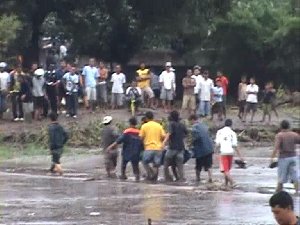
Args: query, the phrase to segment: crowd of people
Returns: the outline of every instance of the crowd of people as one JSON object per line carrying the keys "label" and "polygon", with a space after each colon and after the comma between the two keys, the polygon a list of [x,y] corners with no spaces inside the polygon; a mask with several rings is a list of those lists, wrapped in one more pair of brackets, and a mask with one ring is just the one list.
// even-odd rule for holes
{"label": "crowd of people", "polygon": [[[53,64],[49,65],[47,69],[39,68],[37,63],[33,63],[31,69],[25,73],[20,64],[8,72],[6,62],[0,62],[0,82],[1,86],[0,99],[0,117],[7,109],[7,98],[11,100],[12,121],[24,121],[24,113],[32,113],[34,119],[39,120],[48,115],[49,111],[59,114],[62,110],[62,103],[65,102],[66,116],[76,118],[78,114],[78,106],[79,98],[83,100],[85,108],[94,113],[97,107],[101,109],[117,109],[129,104],[133,99],[138,113],[140,106],[155,109],[162,106],[166,113],[170,113],[176,94],[176,79],[175,70],[170,62],[165,62],[165,68],[159,76],[146,67],[145,63],[141,63],[131,83],[126,85],[127,77],[122,71],[121,65],[116,65],[111,73],[102,61],[98,66],[94,58],[91,58],[88,64],[81,69],[61,59],[59,67]],[[229,81],[222,71],[218,71],[215,79],[210,78],[209,70],[204,70],[197,65],[191,69],[187,69],[186,74],[182,81],[183,94],[181,112],[184,116],[195,114],[202,117],[210,117],[213,121],[215,113],[220,121],[226,118],[226,105],[229,85]],[[245,123],[248,113],[252,112],[250,122],[252,123],[257,110],[259,87],[255,83],[255,78],[251,77],[248,84],[246,77],[242,77],[238,89],[239,118]],[[271,122],[271,110],[278,116],[275,106],[276,93],[272,82],[268,82],[265,86],[262,99],[263,107],[262,123],[267,118],[267,123]]]}

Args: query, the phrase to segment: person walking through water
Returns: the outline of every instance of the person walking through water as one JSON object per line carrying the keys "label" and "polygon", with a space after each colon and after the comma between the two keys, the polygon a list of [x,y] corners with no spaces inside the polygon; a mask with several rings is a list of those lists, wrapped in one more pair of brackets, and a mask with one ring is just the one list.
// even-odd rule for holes
{"label": "person walking through water", "polygon": [[64,174],[63,173],[63,172],[60,161],[61,156],[63,152],[63,148],[68,139],[68,135],[62,126],[58,123],[57,119],[57,115],[55,112],[51,112],[49,116],[50,117],[51,123],[48,128],[49,140],[50,149],[52,157],[52,164],[50,170],[52,174],[58,173],[60,175]]}
{"label": "person walking through water", "polygon": [[272,153],[271,159],[271,163],[274,162],[275,157],[278,155],[278,182],[276,192],[282,191],[284,184],[290,179],[293,184],[297,195],[299,192],[299,179],[297,176],[297,168],[299,172],[299,166],[297,166],[299,159],[296,153],[296,144],[300,144],[300,135],[290,130],[290,125],[287,120],[283,120],[280,125],[281,130],[275,137],[275,147]]}
{"label": "person walking through water", "polygon": [[[140,130],[140,134],[139,135],[142,139],[144,146],[143,160],[143,164],[147,174],[147,179],[151,181],[157,181],[159,171],[159,167],[161,163],[162,152],[163,148],[163,141],[165,137],[165,132],[163,128],[159,123],[154,121],[154,116],[152,112],[148,111],[145,116],[146,116],[146,120],[147,122],[143,124]],[[149,165],[152,164],[152,166]]]}

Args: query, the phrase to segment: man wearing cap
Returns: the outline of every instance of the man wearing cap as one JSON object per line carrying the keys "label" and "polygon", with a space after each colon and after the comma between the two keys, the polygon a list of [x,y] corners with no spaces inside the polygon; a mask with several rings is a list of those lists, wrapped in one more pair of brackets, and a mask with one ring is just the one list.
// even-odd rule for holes
{"label": "man wearing cap", "polygon": [[136,71],[137,75],[138,87],[141,88],[142,92],[142,99],[145,104],[145,94],[148,96],[149,100],[149,106],[153,108],[153,101],[154,95],[153,91],[150,86],[150,81],[151,77],[150,70],[145,67],[145,63],[142,62],[140,65],[140,69],[139,69]]}
{"label": "man wearing cap", "polygon": [[37,69],[34,73],[35,76],[32,79],[32,91],[34,106],[35,114],[35,118],[36,120],[40,120],[43,109],[44,100],[45,92],[45,80],[44,76],[45,72],[43,69]]}
{"label": "man wearing cap", "polygon": [[159,81],[161,84],[162,88],[161,92],[161,96],[160,96],[163,102],[163,106],[166,113],[169,113],[167,112],[171,111],[171,103],[174,98],[175,95],[176,85],[174,69],[173,70],[171,62],[166,62],[165,66],[166,68],[161,74],[159,80]]}
{"label": "man wearing cap", "polygon": [[104,124],[104,127],[101,133],[101,145],[100,145],[103,149],[104,153],[105,167],[107,173],[107,177],[112,178],[116,178],[116,170],[117,162],[118,152],[117,148],[107,148],[114,143],[118,136],[117,132],[115,127],[112,126],[112,122],[113,118],[110,116],[105,116],[103,119],[102,124]]}
{"label": "man wearing cap", "polygon": [[3,115],[3,114],[6,110],[6,99],[8,92],[10,84],[10,78],[9,73],[5,71],[5,69],[7,65],[5,62],[1,62],[0,65],[0,119],[2,119]]}

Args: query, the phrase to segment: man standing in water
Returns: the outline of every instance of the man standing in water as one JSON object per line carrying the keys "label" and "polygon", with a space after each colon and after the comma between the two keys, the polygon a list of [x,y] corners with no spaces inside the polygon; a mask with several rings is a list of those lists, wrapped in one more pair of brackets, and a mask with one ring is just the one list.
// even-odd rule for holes
{"label": "man standing in water", "polygon": [[228,184],[230,184],[230,187],[234,187],[234,182],[230,174],[230,172],[232,165],[233,155],[236,150],[237,154],[242,161],[244,161],[242,157],[238,148],[237,136],[235,132],[232,129],[232,120],[230,119],[226,119],[225,123],[225,127],[217,131],[216,138],[215,143],[216,141],[216,147],[220,147],[220,169],[223,174],[224,174],[225,182],[225,187],[228,187]]}
{"label": "man standing in water", "polygon": [[[156,181],[158,177],[159,167],[161,163],[162,151],[163,145],[163,141],[166,135],[164,130],[162,126],[158,123],[153,120],[154,116],[152,112],[148,111],[146,114],[147,122],[142,125],[139,136],[142,138],[144,146],[143,163],[145,169],[147,173],[147,179],[149,180]],[[152,163],[152,167],[148,164]]]}
{"label": "man standing in water", "polygon": [[276,192],[282,191],[284,182],[286,184],[290,178],[293,184],[294,184],[295,189],[297,195],[299,191],[299,185],[298,187],[299,181],[297,175],[297,168],[300,168],[296,166],[298,158],[296,152],[296,144],[300,144],[300,135],[294,132],[289,130],[290,126],[289,122],[284,119],[281,123],[281,130],[275,137],[275,147],[271,157],[271,164],[277,154],[279,156],[278,163],[278,182]]}

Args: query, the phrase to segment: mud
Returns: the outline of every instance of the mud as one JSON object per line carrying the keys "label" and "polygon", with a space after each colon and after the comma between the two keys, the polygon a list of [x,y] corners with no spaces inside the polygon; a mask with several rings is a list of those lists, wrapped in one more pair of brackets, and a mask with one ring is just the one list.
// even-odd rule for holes
{"label": "mud", "polygon": [[[202,224],[213,225],[271,225],[275,224],[268,202],[271,195],[274,191],[276,182],[276,169],[267,168],[269,161],[267,157],[271,154],[271,147],[265,148],[243,148],[242,152],[246,157],[248,169],[233,169],[232,174],[238,185],[236,189],[229,191],[222,190],[222,178],[217,168],[217,161],[213,168],[214,184],[206,183],[207,175],[203,174],[201,183],[197,184],[194,180],[194,161],[190,160],[185,167],[187,182],[180,184],[164,184],[161,169],[160,174],[160,181],[156,184],[150,184],[143,181],[135,183],[130,169],[128,170],[129,180],[125,181],[107,179],[104,174],[103,159],[101,155],[93,156],[63,157],[62,161],[66,174],[62,177],[46,175],[50,157],[37,157],[34,163],[27,160],[12,160],[2,163],[0,171],[0,215],[2,224],[28,224],[49,225],[60,224],[147,225],[150,218],[153,225],[198,225]],[[291,185],[287,185],[285,189],[293,195],[294,191]],[[294,197],[295,203],[295,209],[299,208],[299,197]]]}

